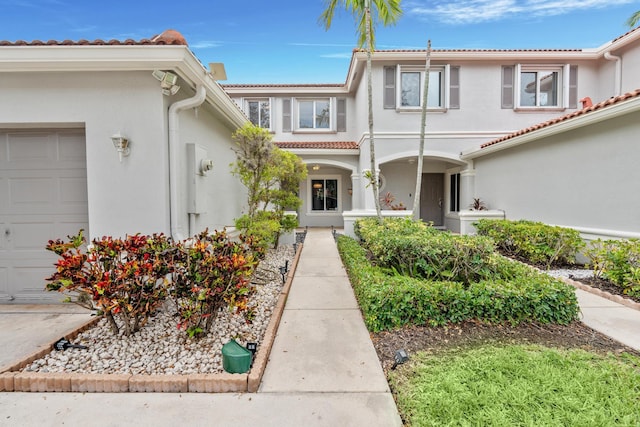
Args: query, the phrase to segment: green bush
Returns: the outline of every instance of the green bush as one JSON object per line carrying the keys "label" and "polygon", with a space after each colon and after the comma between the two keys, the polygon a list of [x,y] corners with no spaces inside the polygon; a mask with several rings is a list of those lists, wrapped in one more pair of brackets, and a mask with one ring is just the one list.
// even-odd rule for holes
{"label": "green bush", "polygon": [[501,252],[508,256],[523,258],[534,264],[542,264],[548,268],[552,265],[575,264],[576,255],[584,248],[584,243],[580,236],[578,231],[568,228],[547,225],[542,223],[524,220],[517,221],[482,219],[475,224],[478,234],[492,238]]}
{"label": "green bush", "polygon": [[591,246],[587,249],[586,254],[590,261],[590,265],[596,276],[605,278],[623,289],[623,293],[634,296],[640,297],[640,240],[636,239],[629,240],[609,240],[605,241],[599,240],[592,242]]}
{"label": "green bush", "polygon": [[475,282],[467,286],[460,282],[448,280],[425,280],[391,273],[373,265],[367,260],[367,251],[354,240],[342,235],[338,239],[338,247],[362,311],[367,327],[374,332],[399,327],[406,324],[429,325],[437,326],[473,319],[493,323],[507,321],[515,324],[525,321],[566,324],[577,318],[578,306],[573,288],[531,268],[494,254],[490,259],[496,279]]}
{"label": "green bush", "polygon": [[405,219],[387,218],[379,225],[375,219],[358,220],[356,228],[366,249],[370,251],[377,265],[411,277],[438,280],[452,280],[468,285],[475,281],[491,277],[490,260],[494,250],[493,242],[488,238],[473,236],[460,236],[437,230],[424,224]]}

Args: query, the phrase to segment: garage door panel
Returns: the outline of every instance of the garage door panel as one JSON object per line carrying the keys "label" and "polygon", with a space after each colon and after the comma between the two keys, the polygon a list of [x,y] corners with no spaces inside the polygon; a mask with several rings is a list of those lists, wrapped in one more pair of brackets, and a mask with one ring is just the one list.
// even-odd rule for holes
{"label": "garage door panel", "polygon": [[9,299],[8,274],[8,269],[9,268],[0,266],[0,300],[5,300]]}
{"label": "garage door panel", "polygon": [[52,179],[42,178],[18,178],[9,180],[9,199],[10,206],[20,208],[21,205],[44,205],[49,206],[55,199],[57,188],[56,184]]}
{"label": "garage door panel", "polygon": [[12,238],[11,242],[12,249],[16,251],[35,250],[39,252],[41,250],[45,247],[47,241],[43,241],[42,236],[53,236],[55,232],[55,227],[53,223],[12,223]]}
{"label": "garage door panel", "polygon": [[26,284],[14,292],[12,296],[18,301],[30,302],[39,301],[61,300],[61,295],[57,292],[50,292],[46,291],[46,283],[45,278],[50,276],[53,272],[53,268],[28,265],[26,266],[17,266],[12,269],[12,276],[9,277],[9,281],[15,283],[21,283]]}
{"label": "garage door panel", "polygon": [[57,156],[55,139],[48,133],[9,133],[7,139],[7,159],[8,163],[33,165],[51,162],[55,162]]}
{"label": "garage door panel", "polygon": [[69,204],[86,206],[88,201],[87,184],[86,177],[70,177],[68,178],[60,178],[58,182],[59,184],[60,203],[63,205]]}
{"label": "garage door panel", "polygon": [[62,162],[73,162],[77,163],[86,161],[86,147],[84,143],[84,134],[80,133],[71,133],[67,134],[59,134],[58,141],[58,160]]}

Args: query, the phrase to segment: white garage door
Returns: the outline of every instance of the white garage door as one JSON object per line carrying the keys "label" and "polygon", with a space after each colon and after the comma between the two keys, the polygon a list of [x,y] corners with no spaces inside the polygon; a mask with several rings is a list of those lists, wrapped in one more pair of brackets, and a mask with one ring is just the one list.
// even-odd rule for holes
{"label": "white garage door", "polygon": [[84,228],[88,236],[87,191],[85,137],[83,130],[30,130],[0,131],[0,302],[32,303],[60,301],[60,295],[56,292],[45,292],[45,278],[52,274],[57,256],[46,251],[44,247],[50,239],[63,238],[77,233],[80,228]]}

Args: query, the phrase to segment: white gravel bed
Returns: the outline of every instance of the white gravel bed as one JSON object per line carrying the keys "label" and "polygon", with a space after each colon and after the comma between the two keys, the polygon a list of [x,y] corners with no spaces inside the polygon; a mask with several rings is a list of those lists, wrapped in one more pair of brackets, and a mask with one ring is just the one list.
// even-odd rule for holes
{"label": "white gravel bed", "polygon": [[104,318],[96,326],[80,334],[72,343],[87,346],[87,350],[71,348],[64,351],[53,351],[25,367],[23,371],[50,373],[138,374],[159,374],[163,375],[207,373],[223,373],[221,349],[223,345],[233,338],[244,346],[248,342],[258,342],[258,350],[283,286],[282,279],[279,269],[289,259],[289,266],[294,255],[292,245],[286,245],[270,251],[258,268],[257,276],[267,279],[265,284],[258,284],[249,304],[249,308],[253,308],[255,316],[251,324],[247,323],[243,315],[232,314],[228,309],[221,310],[212,331],[205,337],[198,339],[189,338],[185,331],[177,328],[178,319],[174,303],[168,303],[138,332],[128,337],[114,335]]}
{"label": "white gravel bed", "polygon": [[564,278],[568,278],[578,280],[584,278],[590,278],[594,275],[592,270],[588,269],[558,269],[554,270],[548,270],[544,272],[556,278],[560,277]]}

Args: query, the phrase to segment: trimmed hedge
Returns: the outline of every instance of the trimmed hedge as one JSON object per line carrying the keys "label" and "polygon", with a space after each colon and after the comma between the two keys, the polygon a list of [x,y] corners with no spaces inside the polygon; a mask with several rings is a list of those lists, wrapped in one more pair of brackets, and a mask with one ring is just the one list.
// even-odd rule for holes
{"label": "trimmed hedge", "polygon": [[515,324],[525,321],[537,321],[543,323],[567,324],[578,318],[578,305],[573,288],[563,283],[524,265],[506,259],[495,253],[492,258],[496,279],[471,283],[468,287],[460,282],[440,280],[431,281],[400,275],[391,275],[368,262],[366,250],[354,240],[345,236],[338,236],[338,248],[360,305],[368,329],[373,332],[395,328],[406,324],[429,325],[436,326],[476,319],[490,323],[499,323],[505,321]]}
{"label": "trimmed hedge", "polygon": [[590,248],[585,252],[590,260],[590,265],[597,277],[602,276],[621,288],[625,294],[637,297],[640,297],[640,239],[620,240],[606,240],[604,241],[599,239],[591,243]]}
{"label": "trimmed hedge", "polygon": [[401,218],[386,218],[381,225],[373,218],[357,221],[355,231],[362,241],[363,246],[370,251],[375,260],[376,265],[407,276],[426,279],[462,282],[467,286],[473,282],[492,277],[492,256],[494,252],[493,240],[484,237],[455,235],[435,229],[423,223]]}
{"label": "trimmed hedge", "polygon": [[525,259],[534,264],[544,264],[548,269],[551,265],[574,264],[577,255],[585,246],[578,231],[573,229],[549,225],[539,222],[524,220],[513,221],[507,220],[500,220],[482,219],[474,224],[479,235],[492,238],[501,252],[507,256],[520,257]]}

